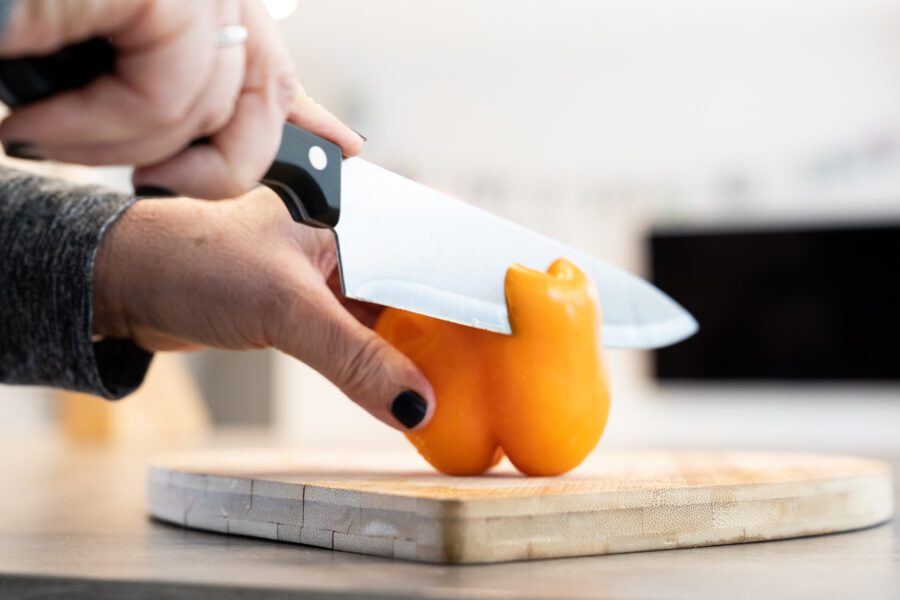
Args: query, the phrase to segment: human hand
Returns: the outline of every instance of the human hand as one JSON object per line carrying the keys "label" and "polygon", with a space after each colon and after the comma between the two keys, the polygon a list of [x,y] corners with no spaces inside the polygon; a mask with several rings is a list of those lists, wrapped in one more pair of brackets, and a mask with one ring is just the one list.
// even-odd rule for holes
{"label": "human hand", "polygon": [[416,365],[370,329],[382,307],[345,299],[340,292],[334,236],[330,231],[297,225],[288,217],[279,198],[267,188],[259,188],[240,198],[212,203],[180,198],[139,201],[127,210],[105,235],[94,265],[94,334],[130,339],[147,350],[173,350],[207,346],[236,350],[274,347],[315,368],[375,417],[400,430],[418,429],[428,423],[434,411],[434,391]]}
{"label": "human hand", "polygon": [[[348,157],[361,151],[363,139],[304,93],[290,55],[266,10],[259,0],[29,0],[16,2],[0,42],[0,58],[51,53],[64,46],[96,36],[108,37],[118,53],[114,73],[101,77],[85,87],[16,109],[0,126],[0,140],[20,144],[25,153],[43,158],[89,165],[135,164],[134,185],[154,186],[197,198],[231,198],[250,190],[272,163],[285,120],[338,144]],[[221,47],[217,46],[217,31],[231,25],[243,25],[248,31],[246,43]],[[190,146],[192,140],[208,137],[209,143]]]}

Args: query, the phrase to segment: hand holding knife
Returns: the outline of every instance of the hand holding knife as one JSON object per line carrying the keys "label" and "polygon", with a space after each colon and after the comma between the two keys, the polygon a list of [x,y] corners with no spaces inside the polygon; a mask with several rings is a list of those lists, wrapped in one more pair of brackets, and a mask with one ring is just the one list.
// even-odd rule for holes
{"label": "hand holding knife", "polygon": [[[580,266],[592,279],[598,290],[603,311],[605,344],[612,347],[653,348],[677,342],[696,332],[696,322],[681,306],[646,281],[580,251],[434,191],[358,158],[343,159],[337,145],[287,123],[278,153],[262,182],[279,195],[294,220],[305,225],[332,228],[337,236],[342,289],[347,297],[399,308],[474,327],[506,334],[511,333],[503,290],[505,271],[514,262],[543,271],[554,259],[564,256]],[[115,66],[115,52],[105,40],[95,39],[67,48],[55,55],[0,61],[0,98],[14,108],[84,84]]]}

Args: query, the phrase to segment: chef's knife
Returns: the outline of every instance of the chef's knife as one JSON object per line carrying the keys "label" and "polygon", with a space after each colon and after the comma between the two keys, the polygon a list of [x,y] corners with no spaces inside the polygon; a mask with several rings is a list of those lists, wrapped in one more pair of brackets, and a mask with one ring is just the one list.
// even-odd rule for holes
{"label": "chef's knife", "polygon": [[[602,308],[605,345],[612,347],[655,348],[678,342],[697,331],[697,323],[685,309],[648,282],[588,254],[459,201],[358,158],[342,159],[339,146],[287,123],[276,159],[262,181],[281,197],[294,220],[307,225],[332,228],[336,234],[343,291],[347,297],[393,307],[503,334],[511,334],[504,292],[506,268],[515,263],[544,271],[555,258],[566,257],[590,275],[598,290]],[[0,100],[14,107],[83,85],[114,68],[114,49],[103,39],[92,39],[52,55],[0,61]]]}

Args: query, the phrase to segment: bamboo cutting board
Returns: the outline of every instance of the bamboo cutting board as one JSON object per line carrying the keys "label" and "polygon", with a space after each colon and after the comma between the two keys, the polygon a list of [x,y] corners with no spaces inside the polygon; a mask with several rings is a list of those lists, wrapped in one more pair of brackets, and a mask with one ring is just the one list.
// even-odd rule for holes
{"label": "bamboo cutting board", "polygon": [[771,540],[859,529],[889,520],[893,512],[893,486],[888,464],[874,460],[842,456],[746,452],[597,452],[578,470],[559,478],[526,478],[503,466],[485,477],[463,478],[436,475],[415,456],[321,456],[297,452],[236,450],[167,457],[157,461],[148,471],[148,510],[156,518],[187,527],[375,555],[430,562],[473,563],[615,553]]}

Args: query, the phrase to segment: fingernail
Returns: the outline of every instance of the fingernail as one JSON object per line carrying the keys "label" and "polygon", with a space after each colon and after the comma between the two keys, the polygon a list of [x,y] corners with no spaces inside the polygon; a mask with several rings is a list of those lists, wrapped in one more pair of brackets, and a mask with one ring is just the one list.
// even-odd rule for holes
{"label": "fingernail", "polygon": [[351,126],[351,130],[355,132],[364,142],[368,142],[368,138],[361,133],[355,129],[354,130]]}
{"label": "fingernail", "polygon": [[43,160],[43,158],[39,155],[31,144],[27,142],[11,141],[3,141],[3,147],[6,155],[16,158],[32,160]]}
{"label": "fingernail", "polygon": [[141,185],[135,187],[135,195],[141,197],[168,197],[176,195],[170,190],[165,188],[149,185]]}
{"label": "fingernail", "polygon": [[391,412],[399,422],[409,429],[413,428],[421,422],[427,413],[427,403],[419,394],[413,391],[408,390],[399,394],[392,403],[391,408]]}

